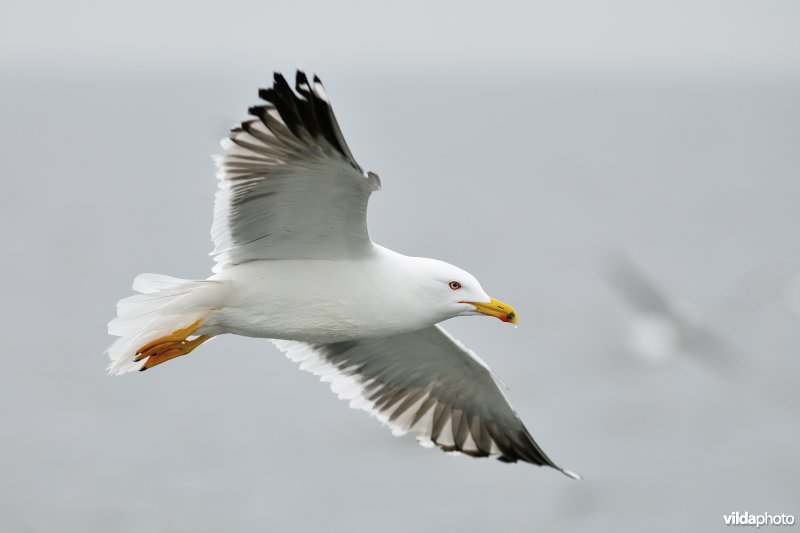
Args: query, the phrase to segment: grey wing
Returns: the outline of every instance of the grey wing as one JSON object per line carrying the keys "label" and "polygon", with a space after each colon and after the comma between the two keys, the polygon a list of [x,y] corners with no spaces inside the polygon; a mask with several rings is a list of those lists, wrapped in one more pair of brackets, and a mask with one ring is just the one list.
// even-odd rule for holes
{"label": "grey wing", "polygon": [[387,337],[318,345],[289,341],[273,340],[275,344],[303,369],[312,372],[331,384],[331,388],[340,398],[349,400],[351,407],[363,409],[388,425],[396,436],[416,431],[423,446],[431,443],[448,452],[459,452],[476,457],[497,456],[501,461],[512,462],[520,461],[553,467],[572,477],[579,477],[552,462],[533,439],[497,385],[487,365],[437,325],[423,330]]}
{"label": "grey wing", "polygon": [[343,137],[322,84],[316,76],[311,83],[303,72],[298,71],[295,92],[281,75],[276,73],[273,86],[259,91],[259,96],[266,102],[248,110],[254,117],[235,127],[223,142],[224,154],[216,157],[218,182],[211,235],[215,246],[212,253],[217,263],[215,270],[258,259],[336,259],[357,256],[372,247],[365,219],[370,192],[381,188],[377,174],[364,172],[354,159]]}
{"label": "grey wing", "polygon": [[647,314],[660,316],[681,322],[682,320],[662,292],[626,257],[622,255],[618,255],[606,265],[605,274],[615,290],[619,292],[623,299],[639,312]]}

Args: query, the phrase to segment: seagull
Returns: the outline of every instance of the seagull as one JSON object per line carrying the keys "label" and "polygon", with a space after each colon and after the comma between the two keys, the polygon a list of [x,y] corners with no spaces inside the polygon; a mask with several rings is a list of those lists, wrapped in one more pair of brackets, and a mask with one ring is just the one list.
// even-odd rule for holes
{"label": "seagull", "polygon": [[732,364],[727,356],[737,351],[731,345],[676,305],[635,265],[626,256],[618,255],[607,263],[604,273],[611,286],[636,313],[631,318],[628,342],[633,351],[643,359],[653,362],[664,362],[684,350],[689,352],[698,353],[710,358],[717,364]]}
{"label": "seagull", "polygon": [[378,175],[361,169],[345,141],[321,81],[298,70],[294,90],[278,72],[271,87],[259,89],[260,104],[248,109],[250,117],[234,127],[222,142],[223,154],[215,157],[218,182],[211,233],[215,266],[208,280],[186,280],[158,274],[140,274],[132,285],[137,294],[118,301],[116,317],[108,324],[108,334],[118,337],[108,350],[111,375],[146,370],[190,352],[213,337],[226,333],[269,339],[293,361],[322,379],[341,398],[379,419],[397,435],[413,432],[423,446],[436,446],[447,452],[552,467],[577,480],[580,476],[555,464],[534,440],[506,398],[489,366],[437,324],[457,316],[484,315],[515,325],[519,318],[513,307],[489,296],[473,274],[439,260],[401,255],[371,241],[365,218],[370,195],[382,187]]}
{"label": "seagull", "polygon": [[795,413],[800,403],[800,399],[795,392],[796,388],[787,386],[775,380],[776,374],[771,370],[765,373],[752,363],[758,359],[721,336],[697,319],[682,311],[625,256],[619,255],[607,264],[605,274],[613,289],[634,309],[636,316],[631,318],[629,342],[636,355],[651,362],[663,362],[684,354],[705,365],[718,375],[735,383],[738,388],[757,395]]}

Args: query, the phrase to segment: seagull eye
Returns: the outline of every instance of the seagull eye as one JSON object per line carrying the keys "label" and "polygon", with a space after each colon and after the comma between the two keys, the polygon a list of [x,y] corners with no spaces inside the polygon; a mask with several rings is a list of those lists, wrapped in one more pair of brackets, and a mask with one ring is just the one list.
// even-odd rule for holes
{"label": "seagull eye", "polygon": [[450,281],[449,283],[449,287],[453,290],[457,290],[461,288],[463,286],[457,281]]}

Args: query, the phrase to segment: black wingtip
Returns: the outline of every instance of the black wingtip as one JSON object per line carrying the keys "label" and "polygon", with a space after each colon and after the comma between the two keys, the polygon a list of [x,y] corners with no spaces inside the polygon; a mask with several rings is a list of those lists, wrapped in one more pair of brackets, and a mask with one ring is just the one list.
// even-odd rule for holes
{"label": "black wingtip", "polygon": [[267,88],[259,88],[258,93],[259,98],[266,101],[270,102],[274,102],[276,95],[275,89],[272,87]]}
{"label": "black wingtip", "polygon": [[280,73],[276,72],[274,76],[274,83],[273,87],[278,94],[287,97],[293,98],[295,96],[292,92],[291,87],[286,80],[286,78]]}
{"label": "black wingtip", "polygon": [[299,93],[303,94],[306,98],[310,98],[311,88],[306,75],[304,71],[301,70],[297,70],[295,80],[295,90]]}
{"label": "black wingtip", "polygon": [[[273,84],[269,87],[263,87],[258,90],[258,97],[269,104],[250,107],[247,113],[261,119],[269,129],[265,116],[270,109],[275,109],[281,120],[294,136],[304,142],[306,136],[312,139],[323,138],[336,150],[349,160],[358,171],[363,172],[356,162],[345,141],[326,94],[314,85],[323,85],[318,75],[313,75],[313,83],[309,83],[309,78],[303,70],[298,69],[295,74],[295,89],[289,84],[283,74],[277,71],[273,72]],[[380,188],[379,179],[370,177],[370,185],[375,190]]]}

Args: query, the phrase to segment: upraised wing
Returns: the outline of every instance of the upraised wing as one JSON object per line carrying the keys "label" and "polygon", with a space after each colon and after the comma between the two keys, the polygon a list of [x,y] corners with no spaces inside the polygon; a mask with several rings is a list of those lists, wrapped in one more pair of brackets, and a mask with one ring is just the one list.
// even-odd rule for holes
{"label": "upraised wing", "polygon": [[259,90],[259,96],[267,103],[249,108],[249,113],[255,117],[234,128],[223,142],[224,154],[216,157],[219,185],[215,200],[214,219],[211,233],[214,244],[215,272],[233,265],[261,259],[334,259],[358,256],[372,247],[366,224],[367,203],[371,192],[380,188],[379,176],[371,172],[365,173],[354,159],[343,137],[322,84],[316,76],[311,83],[303,72],[297,71],[295,93],[281,74],[275,73],[273,87]]}

